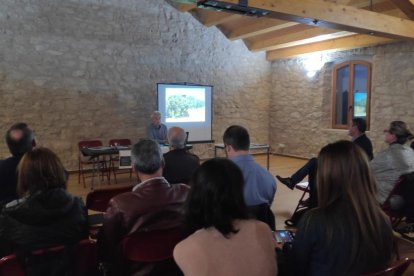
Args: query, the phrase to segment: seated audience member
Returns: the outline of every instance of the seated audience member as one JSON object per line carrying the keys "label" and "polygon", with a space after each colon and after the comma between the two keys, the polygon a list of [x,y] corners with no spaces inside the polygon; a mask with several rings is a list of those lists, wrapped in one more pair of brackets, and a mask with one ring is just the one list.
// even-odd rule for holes
{"label": "seated audience member", "polygon": [[164,154],[164,158],[165,164],[163,171],[163,175],[169,183],[183,183],[188,184],[189,181],[194,171],[199,167],[200,163],[198,156],[190,153],[185,149],[186,135],[183,129],[179,127],[173,127],[168,130],[168,142],[170,151]]}
{"label": "seated audience member", "polygon": [[3,205],[9,202],[18,198],[17,191],[17,167],[19,162],[24,154],[32,150],[33,137],[33,133],[31,129],[24,123],[18,123],[11,126],[8,130],[6,134],[6,142],[10,152],[12,156],[0,162],[0,205]]}
{"label": "seated audience member", "polygon": [[147,138],[150,139],[154,140],[157,142],[161,144],[167,143],[167,129],[166,125],[162,124],[160,121],[161,117],[161,113],[158,111],[154,111],[151,116],[151,124],[148,125],[147,130]]}
{"label": "seated audience member", "polygon": [[44,148],[35,148],[23,156],[18,167],[18,192],[21,198],[8,203],[3,209],[0,215],[0,255],[2,256],[16,252],[29,252],[34,249],[49,247],[55,245],[78,243],[77,242],[88,237],[87,226],[87,216],[86,209],[81,199],[73,196],[66,191],[67,180],[64,168],[58,157],[51,150]]}
{"label": "seated audience member", "polygon": [[275,178],[271,173],[254,161],[253,157],[249,154],[250,142],[249,132],[243,126],[234,125],[226,129],[223,135],[223,141],[227,157],[238,165],[242,172],[244,179],[244,198],[251,215],[259,220],[266,222],[275,231],[275,220],[274,215],[270,208],[276,192],[276,182]]}
{"label": "seated audience member", "polygon": [[[308,175],[309,190],[310,188],[308,207],[311,209],[317,206],[316,178],[317,170],[317,158],[311,158],[307,163],[290,177],[284,178],[278,175],[276,176],[279,181],[284,184],[289,188],[293,190],[296,184],[300,183]],[[348,133],[351,137],[352,142],[359,146],[367,155],[370,161],[373,157],[373,149],[372,144],[369,138],[365,135],[366,127],[366,121],[361,118],[353,118],[351,128],[350,126]]]}
{"label": "seated audience member", "polygon": [[157,275],[173,275],[174,269],[178,272],[178,267],[171,261],[167,261],[156,263],[136,263],[128,267],[122,266],[123,260],[120,258],[119,245],[123,238],[129,234],[154,230],[167,229],[180,226],[183,222],[183,205],[189,190],[189,186],[182,184],[171,185],[162,175],[162,171],[163,155],[158,143],[152,140],[142,140],[133,146],[131,152],[131,159],[133,168],[142,182],[136,185],[131,191],[117,196],[111,199],[106,213],[104,222],[98,237],[98,244],[100,259],[105,265],[109,275],[125,275],[120,272],[127,270],[132,275],[153,275],[156,270]]}
{"label": "seated audience member", "polygon": [[[414,172],[414,151],[406,143],[408,139],[412,137],[411,133],[404,122],[400,121],[394,121],[390,123],[389,128],[384,130],[384,140],[389,146],[388,148],[378,154],[371,162],[371,166],[376,180],[378,195],[377,194],[378,201],[382,204],[386,199],[392,190],[399,177],[403,174]],[[390,200],[391,208],[398,209],[402,206],[401,197]]]}
{"label": "seated audience member", "polygon": [[383,268],[392,259],[393,243],[393,236],[389,220],[381,210],[375,198],[375,181],[369,166],[368,160],[359,147],[348,141],[340,141],[326,146],[319,152],[318,163],[317,188],[318,196],[318,207],[307,212],[299,223],[293,246],[293,255],[295,275],[357,275]]}
{"label": "seated audience member", "polygon": [[204,162],[192,177],[191,188],[186,204],[185,212],[187,225],[193,234],[176,246],[174,250],[174,258],[181,269],[186,276],[196,275],[198,276],[243,275],[256,276],[277,275],[277,269],[275,251],[275,242],[272,237],[272,233],[267,225],[259,221],[249,220],[243,194],[243,175],[239,168],[229,160],[221,158],[216,158]]}

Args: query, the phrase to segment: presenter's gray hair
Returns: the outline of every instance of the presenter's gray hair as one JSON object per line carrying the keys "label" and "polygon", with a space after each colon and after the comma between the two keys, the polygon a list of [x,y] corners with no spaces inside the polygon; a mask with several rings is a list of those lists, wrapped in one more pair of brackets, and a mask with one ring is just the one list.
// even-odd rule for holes
{"label": "presenter's gray hair", "polygon": [[157,117],[161,117],[162,116],[161,112],[157,111],[155,111],[151,114],[151,118]]}
{"label": "presenter's gray hair", "polygon": [[169,129],[167,137],[170,146],[175,149],[181,149],[185,148],[186,133],[185,133],[184,129],[183,129],[179,127],[173,127]]}
{"label": "presenter's gray hair", "polygon": [[163,155],[160,147],[158,143],[153,140],[148,139],[144,139],[134,145],[133,146],[131,152],[131,160],[134,167],[136,171],[146,174],[154,174],[157,170],[161,168],[163,160]]}

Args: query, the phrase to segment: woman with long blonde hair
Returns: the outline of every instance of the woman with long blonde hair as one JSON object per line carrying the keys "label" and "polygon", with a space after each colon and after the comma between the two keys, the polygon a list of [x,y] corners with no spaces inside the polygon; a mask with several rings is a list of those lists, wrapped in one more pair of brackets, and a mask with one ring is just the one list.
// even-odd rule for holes
{"label": "woman with long blonde hair", "polygon": [[323,147],[319,154],[318,161],[317,187],[318,193],[318,207],[310,211],[304,216],[299,225],[293,249],[295,264],[295,271],[297,275],[356,275],[381,268],[387,265],[392,258],[393,240],[392,231],[388,219],[381,210],[376,198],[375,180],[372,174],[367,158],[358,146],[348,141],[339,141]]}

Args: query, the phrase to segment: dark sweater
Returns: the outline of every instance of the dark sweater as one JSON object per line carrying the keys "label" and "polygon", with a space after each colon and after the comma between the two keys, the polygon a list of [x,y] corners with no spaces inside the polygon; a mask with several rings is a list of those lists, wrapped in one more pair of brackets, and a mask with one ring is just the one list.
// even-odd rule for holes
{"label": "dark sweater", "polygon": [[[323,211],[318,208],[311,210],[305,214],[299,224],[293,247],[293,264],[295,275],[316,275],[320,276],[327,275],[359,275],[364,272],[367,272],[381,268],[388,263],[392,256],[393,238],[391,227],[384,216],[383,226],[377,231],[381,231],[382,239],[385,243],[384,249],[368,251],[363,245],[363,241],[358,240],[360,235],[357,231],[353,233],[351,225],[356,224],[356,216],[346,221],[346,209],[350,207],[342,206],[334,206],[328,211]],[[332,235],[332,243],[328,245],[327,240],[326,226],[328,222],[336,221],[338,223],[334,227]],[[353,243],[357,244],[361,247],[357,249],[360,253],[354,263],[350,258]]]}

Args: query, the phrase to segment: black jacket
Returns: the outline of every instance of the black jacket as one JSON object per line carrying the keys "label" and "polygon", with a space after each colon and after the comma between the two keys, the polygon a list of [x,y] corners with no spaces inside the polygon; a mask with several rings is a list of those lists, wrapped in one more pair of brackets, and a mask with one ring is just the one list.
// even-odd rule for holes
{"label": "black jacket", "polygon": [[369,138],[364,134],[362,134],[362,135],[355,139],[353,142],[363,149],[364,151],[367,155],[370,161],[371,160],[373,159],[373,149],[372,144]]}
{"label": "black jacket", "polygon": [[174,149],[164,154],[165,166],[163,169],[163,175],[167,180],[170,184],[183,183],[188,184],[191,177],[195,170],[200,166],[200,162],[199,157],[195,155],[190,153],[184,149]]}
{"label": "black jacket", "polygon": [[8,255],[14,252],[27,252],[34,249],[50,247],[54,245],[67,244],[76,243],[82,239],[87,238],[87,215],[85,206],[80,198],[74,197],[64,190],[58,188],[42,192],[38,192],[34,194],[24,198],[10,202],[3,209],[0,216],[0,256]]}
{"label": "black jacket", "polygon": [[0,161],[0,204],[2,205],[7,203],[18,198],[16,190],[17,184],[17,167],[20,160],[22,156],[13,156]]}

